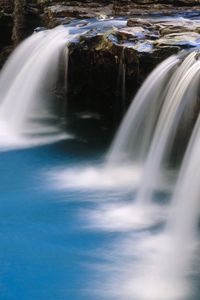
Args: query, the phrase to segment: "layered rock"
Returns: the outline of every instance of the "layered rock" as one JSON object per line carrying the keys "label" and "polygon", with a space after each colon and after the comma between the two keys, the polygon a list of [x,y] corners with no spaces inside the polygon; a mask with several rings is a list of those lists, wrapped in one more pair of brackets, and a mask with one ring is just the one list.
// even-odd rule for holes
{"label": "layered rock", "polygon": [[102,1],[98,0],[73,1],[45,0],[38,0],[37,2],[41,9],[41,13],[46,26],[53,27],[63,22],[71,21],[74,18],[82,19],[83,18],[92,18],[97,17],[103,15],[110,16],[114,15],[121,16],[125,16],[151,14],[157,13],[158,14],[163,13],[167,14],[171,14],[183,12],[196,11],[198,12],[200,8],[200,0],[110,0],[106,0]]}
{"label": "layered rock", "polygon": [[128,106],[134,95],[145,78],[156,65],[171,55],[177,53],[182,50],[192,49],[196,47],[200,47],[200,20],[178,19],[159,20],[153,19],[146,19],[130,18],[124,27],[109,28],[106,32],[96,34],[94,29],[81,37],[79,43],[71,43],[70,48],[69,71],[69,94],[68,96],[70,105],[80,106],[81,108],[97,111],[113,124],[118,122]]}
{"label": "layered rock", "polygon": [[113,11],[113,6],[112,4],[104,3],[100,3],[96,1],[85,1],[84,4],[82,2],[78,1],[77,2],[65,1],[63,5],[63,3],[56,3],[53,5],[49,5],[51,6],[44,7],[44,15],[43,19],[45,23],[48,27],[53,27],[63,22],[68,22],[73,19],[82,19],[93,18],[98,17],[103,15],[110,16],[111,16]]}

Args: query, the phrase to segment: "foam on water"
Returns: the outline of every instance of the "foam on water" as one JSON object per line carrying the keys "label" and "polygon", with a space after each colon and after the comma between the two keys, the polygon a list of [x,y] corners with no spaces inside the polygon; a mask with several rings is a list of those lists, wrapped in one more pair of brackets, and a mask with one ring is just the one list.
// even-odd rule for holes
{"label": "foam on water", "polygon": [[89,224],[89,228],[97,229],[102,231],[117,232],[125,232],[133,230],[137,230],[146,229],[159,223],[166,219],[166,216],[168,211],[166,207],[154,204],[147,206],[140,205],[136,203],[128,204],[121,202],[117,203],[110,202],[100,205],[95,209],[89,211],[87,210],[85,214],[87,217]]}
{"label": "foam on water", "polygon": [[[185,108],[193,112],[187,107],[196,107],[199,97],[198,85],[200,76],[200,65],[197,52],[193,52],[185,60],[175,73],[167,89],[158,121],[152,136],[152,143],[144,172],[140,172],[140,176],[135,191],[139,190],[139,195],[145,195],[144,199],[151,199],[151,201],[138,201],[138,198],[132,202],[117,201],[99,204],[93,209],[86,211],[83,218],[87,216],[90,229],[123,233],[108,249],[104,248],[101,253],[106,262],[96,268],[103,274],[96,285],[98,292],[103,298],[125,300],[184,300],[195,299],[196,292],[193,279],[200,275],[200,269],[198,256],[199,248],[198,223],[200,214],[199,205],[200,190],[199,185],[200,177],[198,172],[200,163],[199,155],[200,147],[200,117],[197,121],[179,172],[167,204],[163,205],[155,204],[152,200],[154,191],[162,189],[160,177],[166,169],[158,172],[163,157],[173,144],[174,135]],[[133,120],[128,124],[134,124]]]}
{"label": "foam on water", "polygon": [[114,189],[121,190],[129,188],[130,189],[134,189],[134,185],[136,187],[138,182],[141,170],[135,166],[125,166],[127,165],[120,166],[116,166],[110,167],[104,164],[98,165],[79,167],[71,167],[67,169],[61,170],[55,170],[51,172],[50,176],[53,180],[56,188],[62,189],[91,190]]}

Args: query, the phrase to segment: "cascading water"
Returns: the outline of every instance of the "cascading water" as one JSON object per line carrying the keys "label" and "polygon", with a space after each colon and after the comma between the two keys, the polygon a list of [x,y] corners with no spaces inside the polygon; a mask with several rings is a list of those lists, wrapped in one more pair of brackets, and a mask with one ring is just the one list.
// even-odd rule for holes
{"label": "cascading water", "polygon": [[[200,195],[199,183],[200,179],[198,168],[200,161],[199,157],[200,141],[200,118],[196,124],[173,193],[169,200],[169,212],[164,217],[162,225],[157,221],[153,204],[151,200],[155,189],[161,189],[159,177],[164,173],[163,160],[168,156],[173,144],[178,126],[180,126],[186,110],[190,112],[199,100],[200,63],[197,59],[198,54],[195,50],[180,64],[182,58],[178,56],[171,57],[158,66],[146,81],[137,95],[111,147],[106,161],[101,168],[90,168],[82,171],[79,164],[75,171],[69,169],[68,175],[64,174],[63,181],[67,181],[68,187],[76,188],[95,189],[99,188],[103,189],[103,193],[98,195],[90,193],[89,198],[93,198],[99,202],[105,198],[103,205],[95,210],[88,212],[83,216],[92,219],[92,228],[97,227],[103,230],[123,231],[125,238],[121,241],[121,234],[118,239],[114,254],[118,253],[116,260],[111,253],[114,270],[114,274],[116,284],[112,285],[106,296],[114,296],[109,299],[138,300],[189,300],[192,293],[189,279],[195,259],[195,252],[199,245],[198,230],[199,207],[198,202]],[[67,66],[68,52],[67,44],[73,35],[67,28],[61,26],[50,31],[44,31],[33,35],[18,48],[5,66],[0,78],[0,143],[5,147],[52,141],[66,137],[62,129],[62,118],[57,118],[54,113],[54,100],[51,95],[51,90],[56,86],[60,56],[64,53]],[[123,189],[133,185],[133,174],[132,169],[136,165],[144,165],[144,170],[141,179],[136,187],[139,191],[136,202],[142,202],[139,213],[134,207],[132,191],[131,197],[125,198]],[[59,216],[58,225],[59,239],[54,240],[55,236],[45,240],[43,249],[45,258],[47,240],[50,240],[52,253],[54,253],[54,243],[65,251],[64,246],[60,247],[60,235],[61,225]],[[157,226],[156,230],[135,231],[136,228],[144,227],[149,229],[149,220],[146,214],[146,205],[152,214],[150,221]],[[110,201],[109,194],[105,190],[108,186],[116,192]],[[125,69],[122,73],[122,89],[124,92],[125,80]],[[35,221],[36,217],[31,210],[30,216]],[[64,70],[65,84],[68,70]],[[123,164],[129,164],[128,168],[123,168]],[[167,205],[160,208],[166,211]],[[116,185],[120,192],[116,191]],[[111,270],[107,266],[106,271]]]}
{"label": "cascading water", "polygon": [[198,88],[200,73],[200,62],[195,58],[198,57],[197,52],[191,52],[173,75],[169,84],[169,86],[159,118],[154,134],[146,161],[141,179],[142,184],[137,197],[137,201],[147,203],[151,198],[153,191],[156,186],[159,188],[159,178],[163,178],[164,166],[162,169],[162,163],[166,155],[170,152],[178,126],[180,126],[182,116],[186,108],[189,111],[194,110],[189,107],[195,108],[199,95],[198,94]]}
{"label": "cascading water", "polygon": [[[198,54],[195,50],[178,66],[178,58],[171,60],[173,68],[170,72],[171,79],[163,82],[163,101],[154,124],[155,130],[152,134],[153,139],[149,138],[149,155],[143,158],[147,161],[139,187],[138,202],[142,200],[139,208],[132,203],[130,205],[121,201],[104,203],[86,214],[90,219],[92,226],[101,230],[130,232],[130,230],[147,227],[152,224],[157,224],[161,217],[163,222],[167,222],[166,230],[157,233],[142,234],[138,242],[133,235],[125,241],[118,241],[116,248],[118,253],[124,252],[124,259],[128,264],[123,264],[117,259],[111,276],[114,280],[106,294],[116,299],[159,300],[189,300],[192,296],[192,286],[189,278],[197,271],[193,264],[198,247],[197,228],[198,218],[199,178],[197,170],[199,162],[198,156],[199,146],[199,134],[198,123],[188,150],[173,197],[169,201],[173,204],[156,209],[150,201],[154,189],[160,189],[160,181],[157,180],[163,158],[169,153],[174,140],[176,130],[184,120],[184,110],[188,112],[189,119],[197,103],[199,106],[199,88],[200,64],[198,60]],[[76,182],[80,189],[80,183],[79,179],[84,177],[83,187],[91,186],[91,177],[95,181],[91,188],[97,188],[96,178],[101,188],[106,186],[102,179],[107,173],[106,182],[109,187],[110,168],[102,168],[98,177],[96,169],[84,171],[80,177],[80,169],[73,173],[68,172],[68,177],[64,173],[63,180]],[[127,179],[127,173],[121,171],[119,166],[119,170],[113,169],[112,179],[122,188],[124,184],[115,178],[116,174],[120,174]],[[115,284],[115,274],[119,274],[120,281]],[[119,163],[120,152],[116,152],[118,157],[115,161]],[[194,181],[191,187],[191,177]],[[133,112],[133,117],[138,115]],[[124,157],[121,152],[122,162]],[[131,255],[129,249],[133,249]],[[121,289],[117,289],[120,283]],[[148,104],[146,110],[149,111]],[[122,245],[126,243],[124,247],[118,245]]]}
{"label": "cascading water", "polygon": [[65,138],[67,136],[62,129],[58,117],[56,118],[52,107],[54,104],[52,97],[51,92],[55,88],[58,75],[59,60],[63,49],[66,49],[65,53],[68,57],[67,44],[70,38],[69,30],[62,25],[52,30],[47,30],[34,34],[23,42],[14,52],[4,67],[1,73],[0,82],[0,131],[1,147],[12,147],[44,143]]}
{"label": "cascading water", "polygon": [[168,229],[170,233],[176,235],[183,240],[187,237],[188,239],[192,239],[196,236],[198,224],[198,219],[200,214],[199,207],[200,188],[199,184],[200,178],[199,168],[200,160],[199,152],[200,146],[200,115],[197,121],[191,138],[185,156],[180,172],[179,176],[174,193],[170,212]]}
{"label": "cascading water", "polygon": [[[45,30],[34,34],[21,43],[8,60],[3,69],[0,75],[0,148],[12,148],[28,146],[52,142],[58,140],[64,139],[68,136],[63,129],[63,121],[65,121],[63,117],[55,116],[55,108],[54,106],[56,101],[52,95],[57,83],[61,54],[65,54],[65,67],[62,91],[66,94],[68,55],[68,43],[74,39],[94,28],[98,25],[99,30],[102,32],[113,26],[125,26],[126,20],[92,20],[92,23],[86,21],[80,22],[74,21],[68,26],[59,26],[51,30]],[[66,100],[61,110],[66,111]]]}
{"label": "cascading water", "polygon": [[[149,260],[155,267],[154,274],[157,273],[153,281],[149,282],[147,289],[152,290],[154,289],[154,295],[152,295],[152,299],[156,299],[158,291],[157,283],[155,279],[162,275],[162,286],[173,287],[176,293],[170,298],[175,299],[190,299],[192,295],[195,295],[196,290],[191,281],[191,277],[196,275],[200,272],[198,255],[200,243],[199,236],[199,228],[198,228],[200,212],[199,208],[200,190],[199,184],[200,180],[200,175],[199,171],[200,159],[199,153],[200,145],[200,117],[198,117],[197,121],[190,140],[181,168],[171,201],[169,213],[165,230],[161,236],[161,242],[165,241],[163,249],[161,248],[159,260]],[[170,261],[174,263],[171,264],[167,263]]]}
{"label": "cascading water", "polygon": [[120,127],[108,153],[107,158],[108,164],[117,163],[128,162],[132,161],[137,164],[139,161],[143,161],[147,154],[151,141],[154,129],[164,100],[166,83],[168,82],[179,61],[179,60],[176,56],[172,56],[159,65],[150,75],[143,84],[133,101]]}
{"label": "cascading water", "polygon": [[104,203],[93,213],[92,220],[96,220],[95,226],[110,230],[118,230],[123,231],[128,229],[148,227],[148,226],[166,218],[167,211],[158,205],[150,202],[154,190],[158,190],[169,189],[168,181],[163,175],[166,167],[160,172],[163,160],[169,153],[172,147],[176,132],[178,127],[182,126],[182,121],[187,122],[184,118],[184,114],[186,110],[192,112],[198,100],[198,86],[199,70],[200,64],[198,60],[198,54],[195,50],[184,58],[183,55],[173,56],[169,58],[159,65],[147,79],[136,96],[123,122],[106,158],[106,163],[100,166],[92,166],[81,168],[75,168],[61,172],[59,178],[56,175],[57,182],[60,188],[103,189],[107,189],[117,188],[121,190],[126,189],[131,189],[137,192],[134,202],[130,203]]}
{"label": "cascading water", "polygon": [[[199,219],[200,213],[199,206],[200,190],[199,186],[200,176],[198,171],[200,162],[200,115],[191,128],[192,134],[179,172],[177,181],[174,185],[174,190],[169,198],[168,205],[160,208],[168,212],[162,222],[162,227],[156,218],[154,208],[151,221],[158,226],[156,230],[150,230],[139,232],[129,231],[137,228],[132,221],[138,211],[133,208],[133,203],[129,206],[121,203],[117,206],[103,206],[92,213],[93,227],[97,221],[99,229],[115,231],[120,230],[124,232],[124,238],[119,238],[113,247],[109,259],[106,251],[105,257],[111,261],[101,270],[109,272],[105,285],[106,295],[112,299],[139,300],[177,300],[200,299],[194,283],[199,280],[200,271],[198,254],[199,248]],[[162,161],[170,153],[177,129],[182,126],[181,122],[187,122],[185,115],[189,118],[193,118],[190,113],[195,113],[195,117],[199,110],[199,95],[200,63],[198,59],[198,52],[194,52],[189,54],[183,62],[176,70],[168,84],[163,104],[153,136],[141,182],[139,184],[139,191],[137,200],[142,202],[141,209],[143,218],[148,217],[144,214],[147,205],[153,209],[153,203],[146,200],[151,199],[153,190],[161,188],[158,178],[163,170]],[[149,226],[144,219],[143,225]]]}
{"label": "cascading water", "polygon": [[[200,268],[198,254],[200,248],[199,231],[199,219],[200,213],[199,206],[200,190],[199,186],[200,176],[199,170],[200,160],[199,152],[200,146],[200,115],[196,122],[179,174],[175,189],[171,197],[169,213],[164,230],[159,231],[159,233],[150,233],[144,236],[138,244],[138,249],[136,248],[136,256],[138,250],[142,253],[138,263],[136,263],[135,267],[137,271],[132,273],[132,280],[128,283],[124,283],[123,299],[129,299],[133,294],[138,300],[179,300],[198,299],[198,286],[195,286],[195,277],[199,278]],[[132,247],[132,242],[130,241],[129,247]]]}

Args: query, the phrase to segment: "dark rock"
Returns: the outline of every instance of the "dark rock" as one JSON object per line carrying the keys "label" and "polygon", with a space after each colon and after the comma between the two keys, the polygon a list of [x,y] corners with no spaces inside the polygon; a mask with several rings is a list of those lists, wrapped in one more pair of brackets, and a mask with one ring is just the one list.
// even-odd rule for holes
{"label": "dark rock", "polygon": [[[129,105],[135,93],[148,74],[154,69],[157,64],[169,56],[178,52],[182,49],[187,49],[198,45],[200,40],[199,25],[199,21],[196,22],[175,20],[172,22],[170,19],[160,23],[155,20],[148,19],[144,20],[135,18],[128,21],[126,26],[122,28],[110,28],[108,31],[96,34],[94,29],[81,37],[79,43],[71,43],[70,48],[69,71],[69,84],[68,97],[69,105],[96,112],[103,116],[106,120],[112,124],[116,124],[122,116],[123,112]],[[125,96],[123,104],[122,102],[122,91],[123,87],[122,76],[123,71],[125,75]]]}
{"label": "dark rock", "polygon": [[11,45],[10,47],[7,47],[1,48],[0,53],[0,69],[2,68],[9,55],[10,55],[13,49]]}
{"label": "dark rock", "polygon": [[0,11],[1,11],[7,14],[12,14],[14,6],[14,0],[0,0]]}
{"label": "dark rock", "polygon": [[13,20],[11,15],[3,12],[0,12],[0,48],[6,46],[10,45],[12,43],[11,36],[12,34]]}

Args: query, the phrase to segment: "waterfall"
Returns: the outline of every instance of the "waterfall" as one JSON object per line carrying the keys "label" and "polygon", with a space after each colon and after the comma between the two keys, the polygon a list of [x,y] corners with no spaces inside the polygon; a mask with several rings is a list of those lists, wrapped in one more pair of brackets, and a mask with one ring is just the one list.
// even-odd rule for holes
{"label": "waterfall", "polygon": [[[200,190],[200,175],[199,171],[200,159],[200,116],[198,116],[196,123],[191,127],[192,135],[189,141],[172,193],[169,199],[168,207],[162,207],[162,210],[168,211],[163,220],[163,226],[155,230],[143,232],[138,238],[138,234],[127,234],[125,240],[118,240],[113,249],[122,256],[121,260],[111,255],[111,275],[113,282],[110,289],[110,296],[116,299],[159,300],[180,300],[197,299],[198,295],[194,283],[200,272],[198,255],[199,247],[199,222],[200,212],[199,208]],[[199,113],[199,97],[200,63],[198,59],[198,52],[194,51],[188,55],[180,65],[173,72],[165,89],[163,100],[149,147],[149,150],[145,158],[144,170],[140,182],[136,203],[140,201],[143,217],[146,222],[145,210],[149,207],[153,209],[152,197],[154,189],[160,187],[160,178],[165,169],[163,161],[169,158],[169,154],[172,148],[177,130],[186,121],[185,117],[187,113],[187,118],[191,118],[191,112]],[[127,206],[121,204],[111,208],[110,212],[101,210],[93,213],[93,220],[99,222],[101,229],[114,230],[130,231],[129,223],[133,224],[132,229],[137,229],[133,221],[137,212],[134,205]],[[152,213],[152,220],[157,224],[156,214]],[[135,121],[135,114],[133,113],[132,125]],[[118,279],[115,274],[120,274]],[[131,219],[132,223],[127,219]]]}
{"label": "waterfall", "polygon": [[109,165],[111,163],[133,161],[135,164],[139,161],[143,161],[147,154],[150,144],[155,125],[156,125],[160,110],[162,106],[165,94],[165,88],[174,70],[179,62],[179,60],[176,56],[172,56],[159,65],[149,76],[144,83],[133,100],[131,105],[126,115],[108,152],[107,159]]}
{"label": "waterfall", "polygon": [[162,167],[164,159],[168,156],[172,148],[176,133],[181,123],[186,110],[192,111],[198,100],[198,83],[200,62],[198,60],[198,54],[195,50],[183,59],[181,55],[168,58],[155,69],[146,80],[135,97],[126,115],[108,152],[107,159],[108,166],[114,163],[121,164],[144,165],[143,171],[141,177],[141,184],[138,192],[137,201],[145,202],[151,199],[154,188],[159,185],[158,183],[164,175]]}
{"label": "waterfall", "polygon": [[200,175],[199,171],[200,159],[199,153],[200,149],[200,115],[197,121],[185,155],[184,160],[181,167],[180,172],[174,193],[172,200],[167,230],[172,234],[176,236],[183,241],[188,240],[190,245],[192,240],[196,237],[198,224],[198,219],[200,215],[199,207],[200,191]]}
{"label": "waterfall", "polygon": [[186,109],[191,111],[195,106],[199,96],[198,92],[199,88],[200,70],[200,61],[196,60],[197,52],[193,52],[186,57],[186,58],[173,75],[170,81],[167,93],[165,97],[164,102],[152,140],[151,145],[149,150],[141,179],[142,183],[138,193],[137,200],[147,203],[151,199],[154,188],[159,187],[159,179],[162,178],[165,168],[162,163],[165,158],[170,151],[172,147],[177,129],[181,125],[181,121],[183,117],[183,114]]}
{"label": "waterfall", "polygon": [[[199,171],[200,159],[199,153],[200,149],[200,116],[199,116],[192,134],[180,171],[171,202],[168,220],[166,225],[165,234],[168,238],[168,242],[166,246],[168,247],[168,256],[164,255],[159,263],[159,269],[164,266],[170,277],[174,273],[181,278],[186,281],[189,276],[200,271],[198,263],[199,241],[199,228],[198,230],[200,212],[199,208],[200,190],[200,175]],[[188,299],[194,289],[190,282],[183,282],[185,286],[181,285],[184,291],[186,285],[188,289],[188,295],[185,293],[181,299]],[[165,262],[170,260],[169,254],[175,258],[173,264],[169,267]]]}
{"label": "waterfall", "polygon": [[67,44],[70,38],[69,29],[60,26],[52,30],[47,30],[34,34],[25,40],[13,53],[4,67],[0,75],[0,133],[1,147],[8,147],[32,144],[43,143],[50,141],[66,138],[66,135],[63,130],[59,118],[55,116],[54,110],[55,100],[53,96],[53,90],[55,89],[58,76],[58,70],[61,53],[65,50],[66,56],[68,56]]}
{"label": "waterfall", "polygon": [[170,207],[168,217],[163,231],[146,236],[138,246],[139,251],[143,254],[139,262],[135,267],[138,271],[134,273],[131,283],[132,287],[131,293],[139,300],[185,300],[198,298],[194,282],[194,278],[199,275],[200,270],[199,267],[199,229],[198,229],[200,213],[199,207],[200,191],[200,175],[199,171],[200,159],[199,153],[200,149],[200,115],[197,120],[190,139],[173,193],[171,197]]}

